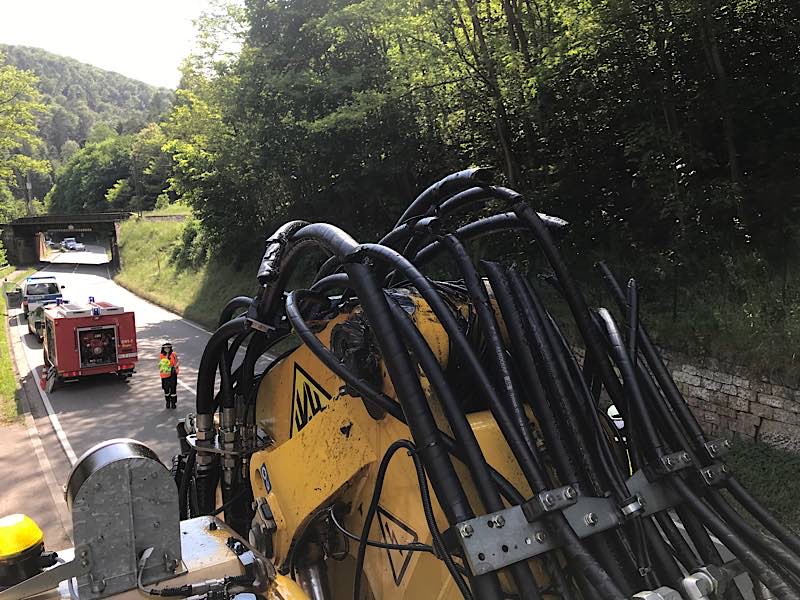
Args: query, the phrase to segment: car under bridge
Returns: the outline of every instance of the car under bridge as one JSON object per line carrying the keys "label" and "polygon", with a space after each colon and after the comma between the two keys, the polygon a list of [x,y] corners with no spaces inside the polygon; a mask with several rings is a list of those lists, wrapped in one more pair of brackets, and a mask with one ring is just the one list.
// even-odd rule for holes
{"label": "car under bridge", "polygon": [[2,238],[9,262],[16,264],[30,264],[42,261],[47,254],[46,234],[59,233],[66,237],[73,237],[90,233],[102,243],[108,243],[111,253],[111,264],[115,267],[119,267],[118,228],[120,223],[130,217],[131,213],[119,211],[88,214],[51,214],[23,217],[2,225]]}

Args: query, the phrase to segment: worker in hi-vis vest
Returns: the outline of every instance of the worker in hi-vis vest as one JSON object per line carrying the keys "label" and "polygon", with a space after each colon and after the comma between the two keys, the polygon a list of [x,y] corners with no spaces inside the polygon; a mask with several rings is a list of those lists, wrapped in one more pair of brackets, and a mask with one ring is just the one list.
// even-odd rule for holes
{"label": "worker in hi-vis vest", "polygon": [[177,380],[179,368],[179,361],[177,355],[174,351],[170,342],[166,342],[161,346],[159,365],[159,369],[162,386],[165,396],[166,409],[175,409],[177,404]]}

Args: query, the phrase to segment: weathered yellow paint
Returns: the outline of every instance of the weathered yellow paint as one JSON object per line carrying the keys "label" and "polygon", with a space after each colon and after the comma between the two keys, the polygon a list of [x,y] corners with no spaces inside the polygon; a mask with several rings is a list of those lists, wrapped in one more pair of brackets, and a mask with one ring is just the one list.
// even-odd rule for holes
{"label": "weathered yellow paint", "polygon": [[299,585],[291,579],[282,575],[278,575],[266,592],[266,596],[267,600],[309,600],[308,597]]}

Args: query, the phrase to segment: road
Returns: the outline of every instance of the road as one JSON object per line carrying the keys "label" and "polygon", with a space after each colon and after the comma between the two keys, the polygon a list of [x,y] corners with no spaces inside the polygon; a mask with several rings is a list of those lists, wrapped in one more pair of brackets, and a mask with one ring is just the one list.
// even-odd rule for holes
{"label": "road", "polygon": [[[136,296],[111,280],[104,248],[88,246],[85,252],[64,253],[40,272],[55,275],[63,289],[64,300],[84,303],[90,296],[117,304],[135,312],[137,328],[139,360],[136,372],[128,383],[123,383],[113,376],[99,376],[64,385],[50,394],[42,394],[42,406],[54,415],[49,418],[51,428],[63,430],[55,450],[48,443],[48,452],[60,483],[65,482],[69,465],[63,458],[64,453],[71,463],[95,444],[111,438],[126,437],[137,439],[152,448],[167,466],[178,449],[175,425],[177,419],[193,411],[195,381],[203,348],[210,334],[198,326]],[[166,410],[157,367],[160,345],[166,339],[171,340],[181,361],[177,410]],[[14,336],[19,336],[24,359],[16,358],[23,375],[39,380],[43,359],[41,343],[28,333],[25,321],[18,315],[11,322]],[[82,261],[73,265],[66,260]],[[56,456],[63,448],[62,457]]]}

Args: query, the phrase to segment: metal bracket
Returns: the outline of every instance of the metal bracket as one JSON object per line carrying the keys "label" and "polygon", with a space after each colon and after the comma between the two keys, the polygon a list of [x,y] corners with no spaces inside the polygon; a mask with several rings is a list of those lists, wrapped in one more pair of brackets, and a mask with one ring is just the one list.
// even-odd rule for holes
{"label": "metal bracket", "polygon": [[91,549],[87,546],[77,546],[75,550],[75,559],[69,562],[60,564],[5,590],[0,593],[0,600],[20,600],[34,596],[58,587],[60,582],[85,575],[91,571],[92,565]]}
{"label": "metal bracket", "polygon": [[231,449],[220,445],[218,439],[214,439],[210,444],[206,441],[199,441],[196,434],[189,434],[184,438],[190,447],[194,448],[199,452],[203,452],[238,457],[238,456],[249,455],[268,447],[268,444],[250,444],[248,440],[238,448]]}
{"label": "metal bracket", "polygon": [[578,501],[578,493],[574,486],[569,485],[540,492],[532,499],[522,504],[522,510],[529,522],[533,522],[539,519],[545,514],[553,511],[562,510]]}
{"label": "metal bracket", "polygon": [[704,446],[710,458],[715,459],[719,458],[727,454],[731,448],[731,442],[727,439],[716,439],[704,443]]}
{"label": "metal bracket", "polygon": [[700,469],[699,471],[705,483],[710,486],[717,486],[721,484],[727,479],[730,474],[730,469],[726,464],[719,462]]}
{"label": "metal bracket", "polygon": [[638,470],[626,481],[626,485],[631,494],[635,495],[642,507],[642,511],[638,514],[641,516],[651,515],[676,506],[682,502],[680,495],[672,488],[666,485],[661,480],[649,481],[644,470]]}
{"label": "metal bracket", "polygon": [[[523,504],[456,524],[457,538],[464,556],[472,572],[477,575],[497,570],[514,563],[537,556],[558,547],[548,535],[538,517],[532,521]],[[585,538],[619,525],[621,518],[619,510],[610,499],[577,496],[577,491],[571,486],[543,492],[525,504],[534,506],[540,499],[547,510],[543,509],[540,515],[561,509],[566,520],[579,538]],[[566,488],[571,488],[575,498],[567,498],[562,495]],[[546,499],[552,493],[552,499]]]}
{"label": "metal bracket", "polygon": [[692,465],[692,458],[686,451],[680,451],[661,456],[656,466],[657,471],[663,474],[670,474],[686,468]]}

